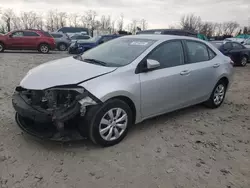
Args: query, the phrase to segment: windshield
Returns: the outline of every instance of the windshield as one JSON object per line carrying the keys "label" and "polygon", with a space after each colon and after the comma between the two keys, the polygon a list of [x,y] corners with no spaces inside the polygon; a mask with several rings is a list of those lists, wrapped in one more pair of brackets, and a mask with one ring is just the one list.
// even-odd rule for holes
{"label": "windshield", "polygon": [[82,56],[82,59],[94,59],[103,62],[105,62],[106,66],[117,67],[124,66],[132,62],[133,61],[155,42],[155,40],[146,39],[130,38],[118,38],[113,40],[112,40],[96,47],[90,50],[85,52]]}

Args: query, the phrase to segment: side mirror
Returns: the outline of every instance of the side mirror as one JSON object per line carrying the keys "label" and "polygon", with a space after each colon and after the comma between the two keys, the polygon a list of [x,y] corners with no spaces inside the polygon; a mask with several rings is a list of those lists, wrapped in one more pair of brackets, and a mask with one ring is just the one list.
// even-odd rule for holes
{"label": "side mirror", "polygon": [[146,62],[148,71],[149,70],[150,70],[154,69],[158,67],[160,67],[160,63],[158,61],[151,59],[147,59]]}

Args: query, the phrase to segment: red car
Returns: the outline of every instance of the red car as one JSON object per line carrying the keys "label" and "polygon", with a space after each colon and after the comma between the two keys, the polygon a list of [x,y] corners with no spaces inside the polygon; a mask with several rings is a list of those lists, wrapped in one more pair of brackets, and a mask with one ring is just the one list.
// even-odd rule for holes
{"label": "red car", "polygon": [[0,52],[2,52],[5,50],[37,50],[42,53],[49,53],[49,51],[55,49],[56,47],[55,41],[53,37],[47,32],[39,30],[20,30],[16,31],[13,31],[8,33],[4,35],[0,35]]}

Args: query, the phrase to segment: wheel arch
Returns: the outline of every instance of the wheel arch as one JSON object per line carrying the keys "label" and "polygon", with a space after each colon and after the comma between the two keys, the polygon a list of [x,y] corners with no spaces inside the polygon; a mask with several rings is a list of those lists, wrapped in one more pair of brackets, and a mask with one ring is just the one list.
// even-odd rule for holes
{"label": "wheel arch", "polygon": [[42,44],[48,45],[50,49],[50,45],[46,42],[40,42],[38,45],[38,50]]}
{"label": "wheel arch", "polygon": [[109,93],[109,94],[105,96],[100,99],[103,102],[105,102],[112,99],[118,99],[123,101],[127,104],[128,104],[132,111],[133,115],[133,123],[137,123],[141,121],[140,110],[139,105],[138,107],[138,102],[136,102],[136,100],[129,94],[125,92],[126,93],[122,92],[115,92],[113,93]]}

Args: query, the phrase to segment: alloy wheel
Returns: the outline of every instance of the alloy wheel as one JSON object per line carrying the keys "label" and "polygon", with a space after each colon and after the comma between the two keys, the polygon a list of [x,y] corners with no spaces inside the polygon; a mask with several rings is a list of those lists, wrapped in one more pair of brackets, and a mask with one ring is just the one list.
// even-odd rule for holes
{"label": "alloy wheel", "polygon": [[247,64],[247,58],[245,57],[243,57],[241,61],[241,65],[244,66]]}
{"label": "alloy wheel", "polygon": [[225,94],[225,86],[223,84],[219,84],[216,88],[214,92],[213,100],[215,105],[220,105],[222,102],[224,98]]}
{"label": "alloy wheel", "polygon": [[48,53],[49,48],[47,47],[49,46],[43,45],[40,47],[40,51],[43,53]]}
{"label": "alloy wheel", "polygon": [[99,125],[99,133],[102,138],[106,141],[112,141],[116,140],[122,136],[122,135],[125,131],[128,125],[128,116],[126,112],[123,109],[119,108],[112,108],[106,113],[104,115],[101,119],[101,121]]}

